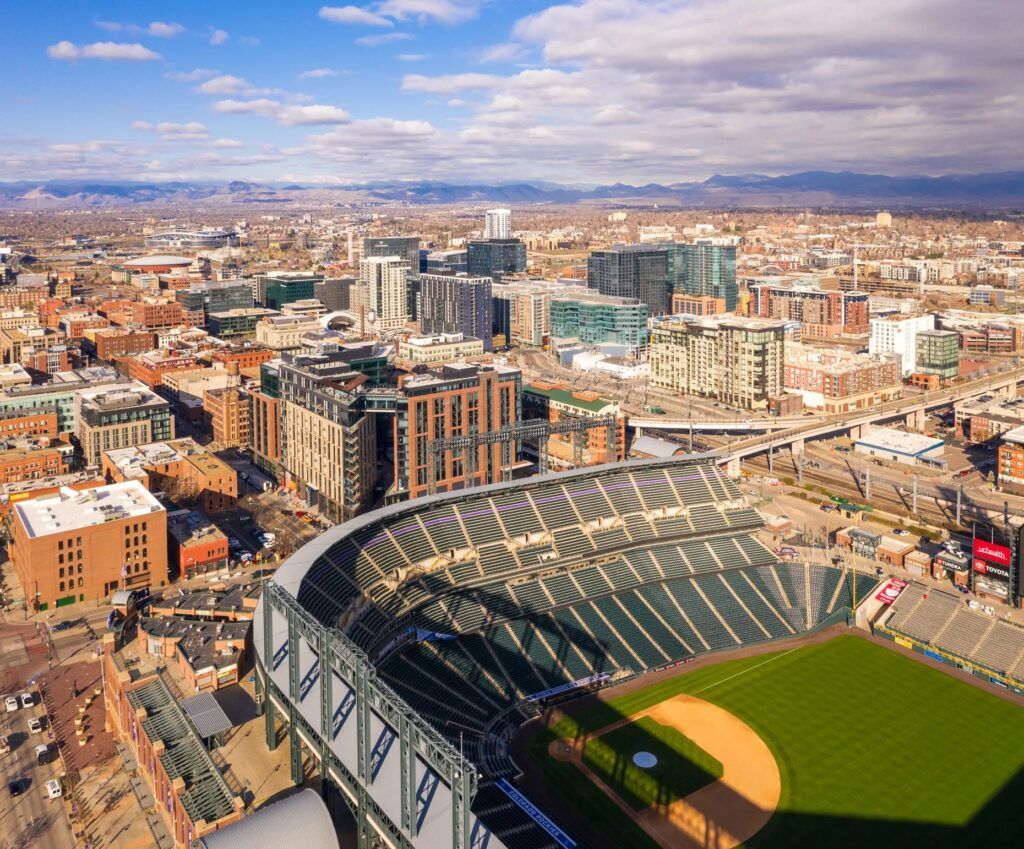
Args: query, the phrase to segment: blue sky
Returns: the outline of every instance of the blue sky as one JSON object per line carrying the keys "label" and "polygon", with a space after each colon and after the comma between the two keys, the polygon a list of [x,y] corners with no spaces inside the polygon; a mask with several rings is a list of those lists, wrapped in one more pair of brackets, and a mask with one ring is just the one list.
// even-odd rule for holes
{"label": "blue sky", "polygon": [[187,2],[60,2],[8,4],[5,14],[4,121],[0,134],[0,179],[253,179],[355,183],[381,179],[507,180],[531,179],[567,182],[672,182],[740,172],[782,173],[813,168],[864,170],[899,174],[963,172],[1023,168],[1024,87],[1018,35],[1024,30],[1024,4],[985,0],[861,0],[857,3],[822,0],[595,0],[383,0],[356,4]]}

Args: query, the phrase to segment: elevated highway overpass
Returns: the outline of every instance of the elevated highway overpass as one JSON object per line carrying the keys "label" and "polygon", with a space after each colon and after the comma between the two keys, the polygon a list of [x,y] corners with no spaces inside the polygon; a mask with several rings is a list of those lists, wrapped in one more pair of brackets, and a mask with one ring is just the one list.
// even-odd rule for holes
{"label": "elevated highway overpass", "polygon": [[910,429],[923,430],[928,412],[944,407],[956,402],[989,393],[996,395],[1011,395],[1015,393],[1017,385],[1024,381],[1024,367],[1014,366],[1002,371],[964,383],[876,405],[870,409],[807,419],[799,425],[786,429],[734,441],[722,452],[723,462],[731,475],[739,475],[740,464],[744,459],[788,446],[797,455],[802,454],[805,441],[847,432],[854,438],[860,437],[862,427],[903,419]]}

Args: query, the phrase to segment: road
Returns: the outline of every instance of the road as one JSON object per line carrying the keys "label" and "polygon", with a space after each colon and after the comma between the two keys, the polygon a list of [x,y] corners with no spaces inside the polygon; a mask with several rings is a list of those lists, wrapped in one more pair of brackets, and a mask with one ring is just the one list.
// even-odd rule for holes
{"label": "road", "polygon": [[[12,736],[12,752],[0,756],[0,770],[3,776],[3,786],[0,790],[0,845],[6,849],[66,849],[75,845],[69,822],[62,800],[50,800],[45,787],[46,780],[56,777],[60,762],[54,753],[52,762],[41,766],[36,763],[35,747],[46,740],[47,733],[30,735],[28,731],[28,717],[45,713],[40,706],[0,715],[0,734]],[[26,780],[27,788],[20,796],[11,798],[7,788],[8,782],[18,778]]]}

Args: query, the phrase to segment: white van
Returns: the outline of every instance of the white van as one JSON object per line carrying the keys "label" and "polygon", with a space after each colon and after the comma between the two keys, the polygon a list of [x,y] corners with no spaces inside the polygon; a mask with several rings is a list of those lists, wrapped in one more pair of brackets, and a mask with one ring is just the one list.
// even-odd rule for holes
{"label": "white van", "polygon": [[53,799],[60,798],[63,794],[60,782],[56,779],[49,779],[45,785],[48,796],[51,800]]}

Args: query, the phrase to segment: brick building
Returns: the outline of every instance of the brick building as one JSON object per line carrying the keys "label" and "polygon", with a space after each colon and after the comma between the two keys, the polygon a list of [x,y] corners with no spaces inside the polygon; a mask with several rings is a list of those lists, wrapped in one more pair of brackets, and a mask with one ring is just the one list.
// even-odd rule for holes
{"label": "brick building", "polygon": [[430,444],[438,438],[497,431],[521,420],[521,372],[513,368],[459,363],[418,372],[399,379],[398,409],[393,428],[394,462],[394,484],[387,497],[394,499],[402,497],[415,498],[432,492],[447,492],[462,488],[474,479],[477,484],[506,480],[516,459],[516,446],[506,443],[480,445],[470,460],[470,469],[464,466],[465,451],[449,451],[437,457],[438,480],[431,483]]}
{"label": "brick building", "polygon": [[626,450],[626,418],[621,411],[619,402],[593,392],[575,391],[563,385],[539,382],[523,386],[523,418],[528,419],[545,418],[553,424],[564,420],[611,416],[616,419],[612,435],[613,442],[609,441],[608,429],[604,427],[594,428],[584,432],[581,449],[577,450],[573,434],[552,435],[547,441],[546,450],[552,467],[586,466],[625,460]]}
{"label": "brick building", "polygon": [[31,608],[41,610],[105,597],[120,589],[165,586],[168,580],[166,510],[137,480],[80,491],[64,489],[57,493],[18,502],[12,510],[10,556]]}
{"label": "brick building", "polygon": [[56,476],[65,474],[69,471],[73,454],[72,446],[64,445],[51,446],[17,447],[0,451],[0,483],[12,483]]}
{"label": "brick building", "polygon": [[238,490],[237,472],[227,463],[189,438],[133,446],[104,452],[101,459],[101,472],[109,482],[136,480],[142,483],[152,492],[169,491],[177,501],[194,501],[203,512],[211,513],[233,508],[237,502]]}
{"label": "brick building", "polygon": [[151,332],[118,328],[101,329],[86,333],[82,343],[84,351],[103,361],[112,362],[115,357],[135,353],[140,353],[152,350],[156,345],[156,334]]}
{"label": "brick building", "polygon": [[210,423],[214,443],[221,447],[248,447],[251,440],[251,401],[248,393],[240,387],[228,387],[210,390],[205,393],[203,406]]}
{"label": "brick building", "polygon": [[706,316],[722,314],[726,312],[726,302],[724,298],[718,298],[707,295],[693,295],[682,293],[673,293],[671,301],[671,313],[676,314],[681,314],[697,316]]}
{"label": "brick building", "polygon": [[115,650],[114,634],[106,633],[103,643],[105,712],[114,736],[127,747],[138,766],[138,773],[158,802],[154,807],[169,828],[176,849],[190,849],[194,840],[240,820],[243,816],[244,802],[234,795],[179,703],[182,697],[171,692],[159,671],[143,672],[130,670]]}
{"label": "brick building", "polygon": [[825,350],[789,343],[785,348],[785,365],[784,386],[787,391],[799,393],[803,398],[805,406],[822,410],[827,413],[838,413],[867,408],[879,403],[901,397],[903,389],[900,357],[894,354],[863,355],[837,350]]}
{"label": "brick building", "polygon": [[751,295],[751,316],[801,321],[805,335],[825,338],[841,334],[865,334],[869,328],[869,295],[864,292],[848,292],[810,287],[791,287],[766,283],[749,287]]}

